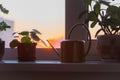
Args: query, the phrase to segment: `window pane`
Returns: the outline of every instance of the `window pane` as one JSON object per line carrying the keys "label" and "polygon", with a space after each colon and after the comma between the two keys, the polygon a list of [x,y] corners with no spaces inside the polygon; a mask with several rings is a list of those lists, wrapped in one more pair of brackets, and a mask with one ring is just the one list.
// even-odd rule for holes
{"label": "window pane", "polygon": [[[35,29],[39,30],[42,34],[40,37],[45,40],[48,39],[49,39],[52,44],[56,47],[59,47],[60,41],[64,39],[65,31],[65,0],[1,0],[0,2],[2,3],[4,7],[5,7],[9,10],[9,14],[8,15],[4,14],[1,13],[2,18],[7,19],[5,20],[11,24],[14,27],[6,32],[8,33],[4,32],[3,32],[0,34],[4,40],[6,40],[6,46],[7,48],[9,44],[9,40],[13,39],[9,37],[12,37],[10,36],[13,32],[13,31],[17,32],[16,31],[28,30]],[[39,44],[39,47],[46,47],[41,44]]]}

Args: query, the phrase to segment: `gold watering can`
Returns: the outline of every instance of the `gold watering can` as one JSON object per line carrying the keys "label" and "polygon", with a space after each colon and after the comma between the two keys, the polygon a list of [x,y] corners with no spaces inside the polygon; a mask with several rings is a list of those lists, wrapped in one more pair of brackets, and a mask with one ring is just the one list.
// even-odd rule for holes
{"label": "gold watering can", "polygon": [[[70,31],[68,35],[67,40],[62,41],[61,44],[60,51],[60,55],[58,52],[52,45],[48,40],[47,40],[50,45],[52,48],[60,58],[61,62],[74,62],[72,63],[77,62],[84,62],[85,61],[85,57],[88,55],[91,45],[91,37],[90,32],[86,25],[84,24],[78,23],[74,25],[73,25],[71,30]],[[89,40],[88,46],[86,52],[85,49],[85,40],[71,40],[70,38],[73,31],[77,26],[81,26],[85,28],[84,29],[88,32],[88,40],[89,38],[88,42]]]}

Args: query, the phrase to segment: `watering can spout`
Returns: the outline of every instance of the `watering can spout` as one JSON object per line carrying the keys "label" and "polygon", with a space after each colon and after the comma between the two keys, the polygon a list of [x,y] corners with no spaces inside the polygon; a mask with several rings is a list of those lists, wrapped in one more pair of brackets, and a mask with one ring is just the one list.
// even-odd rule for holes
{"label": "watering can spout", "polygon": [[52,48],[54,50],[58,57],[60,57],[60,55],[58,51],[57,52],[57,48],[56,50],[52,44],[51,44],[49,40],[47,40],[47,41]]}

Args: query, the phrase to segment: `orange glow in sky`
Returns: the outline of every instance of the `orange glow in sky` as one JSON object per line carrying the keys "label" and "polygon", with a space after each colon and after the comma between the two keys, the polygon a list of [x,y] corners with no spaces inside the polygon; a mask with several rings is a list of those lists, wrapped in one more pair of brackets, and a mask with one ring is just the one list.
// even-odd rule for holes
{"label": "orange glow in sky", "polygon": [[[48,39],[51,44],[55,47],[60,47],[60,43],[63,39],[64,41],[64,36],[57,36],[59,37],[51,38]],[[50,48],[50,45],[49,46]]]}
{"label": "orange glow in sky", "polygon": [[60,47],[60,43],[63,39],[64,41],[64,35],[59,36],[61,35],[58,36],[49,38],[43,41],[45,41],[47,45],[46,47],[43,43],[39,42],[38,43],[38,49],[39,47],[46,48],[51,48],[50,44],[46,41],[49,40],[49,41],[52,45],[53,47],[58,48]]}

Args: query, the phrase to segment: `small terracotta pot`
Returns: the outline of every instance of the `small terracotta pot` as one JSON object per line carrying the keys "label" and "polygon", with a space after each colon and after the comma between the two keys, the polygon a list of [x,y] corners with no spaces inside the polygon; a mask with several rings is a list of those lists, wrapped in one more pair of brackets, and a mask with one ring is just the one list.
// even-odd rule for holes
{"label": "small terracotta pot", "polygon": [[21,61],[35,61],[36,57],[35,58],[36,48],[36,43],[29,44],[27,43],[19,43],[18,46],[17,50],[18,48],[18,60]]}
{"label": "small terracotta pot", "polygon": [[104,60],[113,61],[120,61],[120,35],[101,35],[97,37],[98,41],[97,39],[97,45],[98,53],[102,56],[100,57]]}

